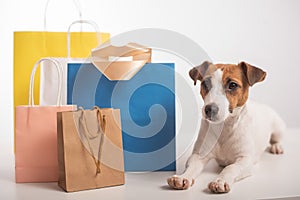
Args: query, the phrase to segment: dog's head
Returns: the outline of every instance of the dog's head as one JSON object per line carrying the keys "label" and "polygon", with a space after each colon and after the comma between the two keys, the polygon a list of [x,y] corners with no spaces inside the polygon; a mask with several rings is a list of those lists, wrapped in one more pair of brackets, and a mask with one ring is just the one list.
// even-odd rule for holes
{"label": "dog's head", "polygon": [[202,111],[204,118],[212,122],[219,122],[223,121],[228,117],[235,114],[237,110],[243,106],[246,102],[248,98],[249,87],[254,85],[255,83],[260,82],[264,80],[266,76],[266,72],[245,62],[241,62],[237,65],[233,64],[213,64],[207,61],[206,61],[199,66],[195,67],[189,71],[189,75],[194,81],[195,86],[198,80],[201,82],[201,88],[200,93],[204,101],[204,105]]}

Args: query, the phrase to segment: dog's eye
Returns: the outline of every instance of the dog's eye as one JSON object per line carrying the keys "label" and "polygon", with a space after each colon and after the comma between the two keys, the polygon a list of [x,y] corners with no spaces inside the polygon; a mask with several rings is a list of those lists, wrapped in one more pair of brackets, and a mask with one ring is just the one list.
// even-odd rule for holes
{"label": "dog's eye", "polygon": [[232,91],[233,91],[238,88],[238,84],[234,82],[229,82],[228,87],[229,90]]}

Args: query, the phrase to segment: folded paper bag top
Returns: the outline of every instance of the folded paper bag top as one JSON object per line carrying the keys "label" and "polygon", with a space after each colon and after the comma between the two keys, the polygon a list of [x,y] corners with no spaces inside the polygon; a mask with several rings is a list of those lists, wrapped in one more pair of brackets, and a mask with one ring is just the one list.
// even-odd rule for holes
{"label": "folded paper bag top", "polygon": [[129,43],[124,46],[119,46],[107,45],[103,47],[97,48],[92,50],[92,63],[97,67],[99,71],[103,74],[110,80],[130,80],[147,62],[151,62],[151,48],[146,47],[135,43]]}

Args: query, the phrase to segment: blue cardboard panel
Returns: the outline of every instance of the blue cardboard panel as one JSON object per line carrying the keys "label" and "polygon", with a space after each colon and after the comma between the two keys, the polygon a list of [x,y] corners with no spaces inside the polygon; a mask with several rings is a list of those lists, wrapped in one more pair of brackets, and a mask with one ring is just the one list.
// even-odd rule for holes
{"label": "blue cardboard panel", "polygon": [[95,104],[101,108],[113,108],[121,110],[121,116],[123,143],[125,166],[125,171],[156,171],[160,170],[167,171],[172,171],[176,169],[175,164],[175,88],[174,63],[148,63],[131,79],[127,81],[111,81],[104,76],[99,70],[90,63],[73,63],[68,65],[67,96],[67,104],[76,104],[90,110]]}

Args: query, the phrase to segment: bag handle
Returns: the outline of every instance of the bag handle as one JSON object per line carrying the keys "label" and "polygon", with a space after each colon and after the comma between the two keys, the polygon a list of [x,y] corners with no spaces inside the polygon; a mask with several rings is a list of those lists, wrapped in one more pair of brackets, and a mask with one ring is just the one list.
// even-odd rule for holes
{"label": "bag handle", "polygon": [[56,104],[57,105],[61,106],[62,104],[61,100],[62,84],[62,76],[61,67],[60,65],[55,59],[51,58],[43,58],[39,60],[38,60],[35,64],[32,70],[30,80],[29,90],[29,94],[28,105],[30,106],[34,106],[34,79],[37,68],[41,65],[39,64],[46,61],[48,61],[52,62],[55,66],[57,70],[58,78],[59,79],[58,94]]}
{"label": "bag handle", "polygon": [[67,58],[70,58],[71,56],[71,51],[70,42],[71,38],[70,35],[71,27],[76,24],[87,24],[92,26],[95,30],[95,31],[97,34],[97,38],[98,44],[101,44],[101,35],[97,33],[99,33],[100,33],[100,31],[99,27],[94,21],[90,20],[84,20],[80,19],[82,20],[77,20],[71,23],[68,28],[67,35]]}
{"label": "bag handle", "polygon": [[[87,126],[86,118],[85,116],[85,112],[81,106],[79,109],[82,113],[82,118],[80,118],[81,123],[84,130],[84,134],[85,138],[87,141],[89,149],[92,155],[92,157],[96,166],[96,174],[97,176],[100,172],[101,174],[100,161],[102,152],[102,148],[104,140],[103,141],[103,136],[105,133],[106,124],[106,120],[105,115],[102,115],[99,107],[95,106],[92,110],[96,110],[97,114],[97,121],[99,126],[98,127],[97,135],[95,136],[92,135]],[[97,137],[102,132],[103,135],[101,135],[99,143],[97,159],[94,153],[90,143],[89,138],[93,139]],[[88,135],[89,133],[89,137]]]}
{"label": "bag handle", "polygon": [[[44,30],[47,31],[47,15],[48,7],[50,0],[47,0],[44,11]],[[79,19],[82,19],[82,12],[79,1],[77,0],[72,0],[73,4],[74,4],[76,9],[77,9],[79,17]]]}
{"label": "bag handle", "polygon": [[[135,43],[129,43],[124,46],[114,46],[109,44],[103,45],[97,48],[92,50],[92,63],[97,67],[99,71],[103,74],[110,80],[130,80],[147,62],[151,62],[151,48],[146,47]],[[130,57],[131,57],[131,60],[124,60]]]}

